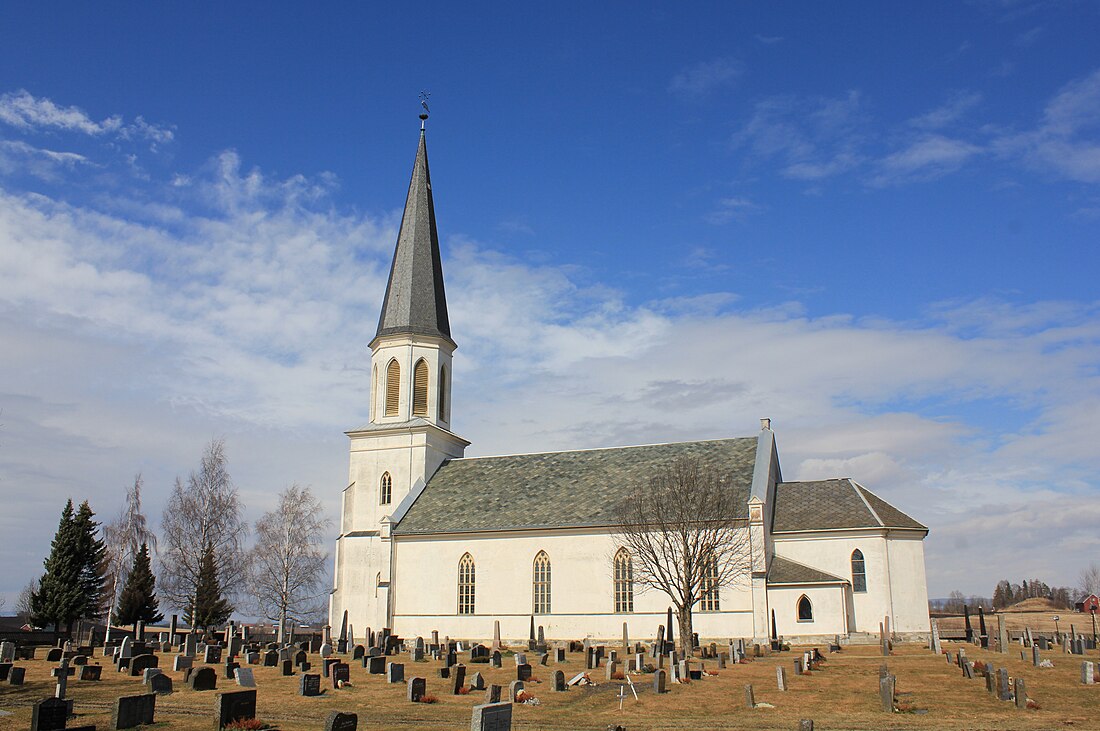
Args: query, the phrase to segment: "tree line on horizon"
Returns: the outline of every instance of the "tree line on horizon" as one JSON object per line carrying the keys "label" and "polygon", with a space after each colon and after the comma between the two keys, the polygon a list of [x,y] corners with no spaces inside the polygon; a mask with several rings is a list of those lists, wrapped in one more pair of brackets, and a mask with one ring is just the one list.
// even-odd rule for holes
{"label": "tree line on horizon", "polygon": [[235,601],[243,601],[247,609],[278,624],[280,639],[289,621],[313,620],[322,610],[320,600],[327,556],[321,547],[329,521],[322,516],[322,505],[309,488],[291,484],[279,493],[278,505],[253,524],[256,540],[250,549],[244,545],[251,528],[243,519],[238,492],[230,476],[223,439],[214,439],[204,448],[199,467],[185,479],[177,478],[161,519],[160,536],[151,529],[141,506],[142,477],[140,473],[126,493],[124,506],[118,516],[107,524],[100,524],[86,499],[75,509],[71,499],[67,501],[40,578],[27,584],[18,598],[16,609],[33,625],[71,633],[77,620],[109,621],[115,625],[162,622],[161,601],[181,612],[186,625],[203,629],[223,626],[237,608]]}
{"label": "tree line on horizon", "polygon": [[1090,594],[1100,595],[1100,564],[1093,562],[1080,573],[1080,584],[1076,587],[1052,587],[1039,579],[1023,580],[1018,584],[1013,583],[1007,579],[1000,580],[995,586],[992,597],[966,596],[960,591],[952,591],[946,599],[930,600],[929,604],[930,610],[950,614],[962,614],[965,606],[974,612],[978,606],[996,609],[1004,609],[1009,608],[1029,598],[1045,598],[1050,600],[1056,608],[1069,610],[1074,608],[1074,604]]}

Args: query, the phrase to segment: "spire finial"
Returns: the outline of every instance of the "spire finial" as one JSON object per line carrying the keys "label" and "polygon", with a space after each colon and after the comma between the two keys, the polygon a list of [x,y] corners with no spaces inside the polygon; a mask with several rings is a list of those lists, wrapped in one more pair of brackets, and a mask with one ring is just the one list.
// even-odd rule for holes
{"label": "spire finial", "polygon": [[421,123],[421,131],[423,132],[425,128],[425,123],[428,118],[429,114],[428,100],[430,97],[430,93],[425,90],[422,90],[419,95],[420,103],[424,111],[419,116]]}

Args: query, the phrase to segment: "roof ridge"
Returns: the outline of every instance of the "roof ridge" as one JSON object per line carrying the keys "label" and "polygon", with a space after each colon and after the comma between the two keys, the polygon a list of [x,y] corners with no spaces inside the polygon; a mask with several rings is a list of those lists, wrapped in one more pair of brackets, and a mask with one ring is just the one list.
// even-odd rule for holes
{"label": "roof ridge", "polygon": [[[861,497],[866,502],[866,498],[862,493],[866,493],[871,495],[876,499],[881,501],[893,510],[912,521],[923,528],[928,529],[925,525],[877,494],[856,481],[851,480],[856,487]],[[890,527],[905,528],[908,526],[890,526],[880,519],[883,527]]]}
{"label": "roof ridge", "polygon": [[858,483],[850,478],[845,478],[853,488],[864,504],[874,517],[881,527],[887,527],[885,523],[871,505],[861,490],[862,486]]}
{"label": "roof ridge", "polygon": [[446,460],[450,462],[467,461],[508,457],[530,456],[616,450],[675,445],[712,443],[731,441],[750,440],[756,440],[758,437],[729,437],[718,439],[692,440],[677,442],[666,442],[591,448],[575,449],[552,450],[537,452],[525,452],[506,454],[467,456]]}

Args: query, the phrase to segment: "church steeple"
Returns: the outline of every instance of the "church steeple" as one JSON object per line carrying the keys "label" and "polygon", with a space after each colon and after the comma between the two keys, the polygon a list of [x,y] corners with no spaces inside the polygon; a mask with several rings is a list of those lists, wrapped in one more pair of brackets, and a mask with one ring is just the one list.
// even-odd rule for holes
{"label": "church steeple", "polygon": [[391,335],[424,335],[442,338],[453,346],[450,331],[426,147],[425,133],[422,127],[399,235],[375,338]]}

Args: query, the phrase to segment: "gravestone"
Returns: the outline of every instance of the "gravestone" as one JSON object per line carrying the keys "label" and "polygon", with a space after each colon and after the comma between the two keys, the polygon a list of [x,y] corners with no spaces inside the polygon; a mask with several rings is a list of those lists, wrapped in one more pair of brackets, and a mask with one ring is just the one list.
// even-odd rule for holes
{"label": "gravestone", "polygon": [[471,678],[470,686],[470,690],[474,691],[475,690],[480,691],[485,689],[485,682],[481,672],[475,672]]}
{"label": "gravestone", "polygon": [[9,641],[0,642],[0,663],[13,663],[15,659],[15,644]]}
{"label": "gravestone", "polygon": [[999,668],[997,674],[998,698],[1003,701],[1007,701],[1012,700],[1012,689],[1009,681],[1008,670],[1004,668]]}
{"label": "gravestone", "polygon": [[151,654],[142,654],[131,658],[129,672],[131,677],[141,676],[147,668],[159,668],[159,658]]}
{"label": "gravestone", "polygon": [[510,731],[512,718],[512,703],[491,703],[473,707],[470,731]]}
{"label": "gravestone", "polygon": [[141,695],[119,697],[112,714],[111,729],[126,729],[154,723],[156,696],[155,692]]}
{"label": "gravestone", "polygon": [[426,679],[422,677],[413,677],[408,680],[407,687],[407,700],[410,702],[419,702],[426,692]]}
{"label": "gravestone", "polygon": [[384,674],[386,671],[386,656],[375,656],[368,658],[368,674]]}
{"label": "gravestone", "polygon": [[46,698],[35,703],[32,710],[31,731],[60,731],[65,729],[68,713],[68,704],[64,699]]}
{"label": "gravestone", "polygon": [[299,650],[293,657],[293,661],[296,666],[308,661],[307,653],[305,651]]}
{"label": "gravestone", "polygon": [[557,692],[563,692],[567,690],[565,675],[562,670],[556,670],[553,674],[553,690]]}
{"label": "gravestone", "polygon": [[60,662],[63,657],[63,650],[60,648],[52,648],[47,651],[46,658],[46,662]]}
{"label": "gravestone", "polygon": [[148,679],[147,684],[151,692],[156,694],[165,695],[173,693],[173,681],[171,677],[163,673],[159,672]]}
{"label": "gravestone", "polygon": [[532,669],[530,665],[526,664],[521,664],[517,666],[517,673],[516,678],[521,681],[528,681],[532,676]]}
{"label": "gravestone", "polygon": [[524,689],[524,682],[516,680],[509,683],[509,692],[508,696],[510,702],[517,702],[517,697]]}
{"label": "gravestone", "polygon": [[502,668],[502,656],[500,651],[494,651],[490,658],[490,665],[495,668]]}
{"label": "gravestone", "polygon": [[503,691],[503,687],[499,685],[491,684],[486,687],[484,701],[486,704],[491,703],[498,703],[501,699]]}
{"label": "gravestone", "polygon": [[227,661],[224,665],[224,678],[227,680],[234,680],[236,676],[235,673],[237,669],[241,667],[239,663],[230,661]]}
{"label": "gravestone", "polygon": [[255,688],[256,684],[253,670],[250,668],[237,667],[234,672],[234,677],[237,685],[244,688]]}
{"label": "gravestone", "polygon": [[879,688],[880,696],[880,702],[882,711],[889,713],[893,713],[895,709],[894,701],[896,688],[896,677],[888,674],[885,678],[880,678],[880,684]]}
{"label": "gravestone", "polygon": [[404,665],[400,663],[394,663],[392,662],[387,664],[386,669],[387,682],[392,683],[404,682]]}
{"label": "gravestone", "polygon": [[8,676],[11,668],[13,667],[13,663],[9,662],[0,663],[0,682],[7,681]]}
{"label": "gravestone", "polygon": [[[618,672],[618,663],[613,659],[609,659],[605,665],[605,674],[606,680],[612,680],[615,673]],[[527,678],[519,678],[522,679],[529,679]]]}
{"label": "gravestone", "polygon": [[753,690],[753,686],[750,684],[744,684],[744,692],[745,704],[749,709],[753,709],[756,707]]}
{"label": "gravestone", "polygon": [[776,672],[778,690],[782,691],[786,691],[787,689],[786,677],[785,668],[777,665]]}
{"label": "gravestone", "polygon": [[278,652],[273,650],[269,650],[263,654],[263,667],[277,667],[279,659]]}
{"label": "gravestone", "polygon": [[309,697],[322,695],[320,687],[321,676],[317,674],[303,674],[300,676],[299,691],[299,695]]}
{"label": "gravestone", "polygon": [[281,672],[282,676],[287,677],[291,676],[295,674],[293,663],[291,659],[285,659],[281,664]]}
{"label": "gravestone", "polygon": [[24,683],[26,669],[24,667],[16,666],[12,666],[8,674],[8,684],[14,686],[22,686]]}
{"label": "gravestone", "polygon": [[328,658],[332,656],[333,652],[333,648],[331,644],[321,644],[319,655],[320,654],[322,658]]}
{"label": "gravestone", "polygon": [[1014,679],[1014,695],[1015,705],[1017,709],[1027,709],[1027,698],[1025,682],[1023,678],[1018,677]]}
{"label": "gravestone", "polygon": [[516,665],[518,666],[527,663],[526,653],[517,653],[513,656]]}
{"label": "gravestone", "polygon": [[331,667],[340,661],[339,658],[331,657],[323,659],[322,668],[322,675],[327,678],[330,677]]}
{"label": "gravestone", "polygon": [[453,695],[461,695],[465,685],[466,665],[456,665],[451,668],[452,692]]}
{"label": "gravestone", "polygon": [[356,731],[358,716],[354,713],[332,711],[327,718],[325,725],[325,731]]}
{"label": "gravestone", "polygon": [[178,672],[193,666],[193,658],[182,655],[178,655],[174,658],[173,667],[173,671]]}
{"label": "gravestone", "polygon": [[256,717],[256,707],[257,691],[253,689],[218,694],[216,699],[218,718],[218,730],[236,721],[252,719]]}
{"label": "gravestone", "polygon": [[973,679],[974,676],[973,671],[973,664],[969,662],[965,662],[962,667],[963,675],[966,679]]}
{"label": "gravestone", "polygon": [[350,666],[346,663],[339,662],[332,665],[330,669],[331,677],[333,688],[338,688],[343,684],[350,683]]}
{"label": "gravestone", "polygon": [[653,684],[653,691],[658,694],[667,692],[667,673],[664,669],[659,669],[654,673]]}
{"label": "gravestone", "polygon": [[98,665],[85,665],[81,667],[79,678],[80,680],[97,681],[101,680],[102,666]]}
{"label": "gravestone", "polygon": [[997,617],[998,631],[998,651],[1006,654],[1008,646],[1008,634],[1006,626],[1006,622],[1004,614],[998,613]]}
{"label": "gravestone", "polygon": [[189,681],[192,690],[199,691],[216,690],[216,673],[213,668],[203,666],[192,671]]}
{"label": "gravestone", "polygon": [[353,660],[358,660],[362,658],[365,654],[366,648],[362,645],[357,645],[353,648],[352,657]]}
{"label": "gravestone", "polygon": [[1080,679],[1082,684],[1090,685],[1095,683],[1094,663],[1087,661],[1081,662],[1081,675]]}
{"label": "gravestone", "polygon": [[554,658],[556,663],[564,663],[566,660],[566,650],[563,648],[554,648]]}

